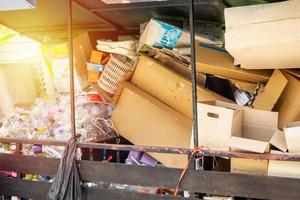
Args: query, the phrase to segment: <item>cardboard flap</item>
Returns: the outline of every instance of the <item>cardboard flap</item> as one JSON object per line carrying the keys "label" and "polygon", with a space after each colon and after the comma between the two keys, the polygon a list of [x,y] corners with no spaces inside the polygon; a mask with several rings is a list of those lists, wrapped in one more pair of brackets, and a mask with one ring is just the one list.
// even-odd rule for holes
{"label": "cardboard flap", "polygon": [[253,104],[254,108],[257,109],[271,111],[275,105],[277,101],[281,95],[288,82],[284,75],[278,70],[275,70],[272,75],[270,79],[265,87],[263,92],[258,96],[256,98]]}
{"label": "cardboard flap", "polygon": [[274,109],[274,110],[279,112],[279,122],[278,127],[281,129],[286,126],[287,123],[300,120],[300,90],[300,80],[292,75],[284,71],[282,72],[287,79],[288,83],[277,103]]}
{"label": "cardboard flap", "polygon": [[275,147],[282,151],[282,152],[286,152],[288,148],[287,147],[285,136],[283,132],[279,130],[277,130],[275,134],[273,136],[270,141],[270,145],[271,144]]}
{"label": "cardboard flap", "polygon": [[272,74],[272,70],[250,70],[242,69],[239,67],[235,66],[233,62],[233,58],[226,52],[208,48],[207,47],[203,47],[196,43],[196,52],[197,72],[207,74],[209,74],[221,77],[233,79],[255,83],[264,83],[268,81]]}
{"label": "cardboard flap", "polygon": [[264,127],[273,128],[277,129],[278,121],[278,113],[276,112],[265,111],[261,110],[253,109],[245,107],[244,109],[243,124],[246,125],[250,125]]}
{"label": "cardboard flap", "polygon": [[300,139],[300,121],[298,122],[294,122],[286,124],[288,125],[284,128],[284,132],[286,139],[287,146],[290,153],[300,153],[300,147],[299,143]]}
{"label": "cardboard flap", "polygon": [[300,69],[295,69],[291,70],[284,70],[286,71],[290,74],[296,76],[294,77],[300,78]]}
{"label": "cardboard flap", "polygon": [[268,150],[269,144],[268,142],[265,142],[249,139],[237,137],[231,137],[227,143],[227,145],[228,147],[240,150],[252,152],[259,153],[264,153]]}

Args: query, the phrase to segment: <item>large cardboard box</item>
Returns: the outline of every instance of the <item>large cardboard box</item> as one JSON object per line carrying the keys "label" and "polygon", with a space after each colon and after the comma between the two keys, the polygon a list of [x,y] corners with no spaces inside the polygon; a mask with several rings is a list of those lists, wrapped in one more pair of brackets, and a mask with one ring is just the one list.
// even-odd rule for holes
{"label": "large cardboard box", "polygon": [[73,49],[75,62],[74,63],[75,68],[80,81],[83,84],[87,79],[88,74],[87,71],[87,67],[86,62],[89,62],[91,57],[92,50],[96,50],[97,40],[101,39],[104,40],[111,40],[115,41],[118,40],[118,36],[117,32],[97,32],[93,31],[95,32],[86,32],[74,38],[73,43]]}
{"label": "large cardboard box", "polygon": [[198,137],[199,141],[198,142],[200,146],[204,146],[216,150],[222,150],[227,151],[231,149],[226,146],[228,140],[233,136],[242,137],[242,118],[243,114],[242,111],[242,107],[235,104],[232,104],[216,101],[213,102],[208,102],[198,103]]}
{"label": "large cardboard box", "polygon": [[[148,56],[142,55],[132,77],[131,82],[143,90],[160,100],[189,118],[192,119],[192,86],[191,82],[179,73],[176,72],[166,67],[159,62]],[[231,101],[200,86],[197,86],[198,100],[201,101],[212,101],[216,100],[227,101]]]}
{"label": "large cardboard box", "polygon": [[225,22],[226,26],[225,41],[225,48],[234,58],[240,62],[242,68],[251,69],[263,69],[286,68],[299,68],[300,64],[299,50],[300,40],[299,36],[300,32],[299,25],[300,27],[300,1],[295,0],[278,3],[240,7],[228,8],[225,9]]}
{"label": "large cardboard box", "polygon": [[283,92],[273,110],[279,112],[279,123],[278,127],[281,129],[286,126],[289,122],[298,121],[300,120],[300,90],[300,80],[294,76],[289,74],[290,73],[283,72],[284,75],[288,81],[288,82]]}
{"label": "large cardboard box", "polygon": [[226,78],[239,80],[254,83],[266,83],[272,75],[272,70],[250,70],[242,69],[234,65],[234,61],[232,57],[226,52],[215,49],[200,46],[199,44],[196,44],[196,52],[197,72],[214,75]]}
{"label": "large cardboard box", "polygon": [[[131,142],[136,145],[156,146],[173,147],[184,147],[186,148],[190,147],[190,142],[192,127],[192,120],[191,120],[155,98],[140,89],[132,84],[124,82],[122,91],[117,102],[116,107],[113,113],[112,120],[115,127],[120,134]],[[187,155],[174,155],[152,153],[151,155],[165,165],[169,167],[184,168],[187,162]]]}
{"label": "large cardboard box", "polygon": [[[278,113],[266,111],[247,108],[243,108],[243,123],[242,138],[234,137],[229,140],[227,144],[229,147],[236,151],[246,151],[251,152],[262,153],[269,152],[270,144],[271,144],[281,149],[283,141],[278,141],[278,138],[285,138],[283,137],[278,137],[275,135],[283,133],[278,132],[277,126],[278,122]],[[241,159],[243,158],[231,158],[231,172],[236,173],[242,173],[262,175],[267,175],[268,169],[268,160]],[[277,139],[274,139],[275,136]]]}

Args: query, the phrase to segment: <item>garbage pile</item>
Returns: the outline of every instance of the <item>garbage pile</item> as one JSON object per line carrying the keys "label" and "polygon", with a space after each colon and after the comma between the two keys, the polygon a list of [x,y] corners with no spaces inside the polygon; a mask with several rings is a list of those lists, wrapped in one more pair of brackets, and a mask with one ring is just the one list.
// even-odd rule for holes
{"label": "garbage pile", "polygon": [[[0,136],[6,138],[32,139],[37,140],[45,140],[66,141],[71,138],[70,104],[70,100],[69,96],[57,96],[57,98],[50,100],[39,98],[37,99],[30,109],[25,109],[17,108],[17,114],[9,118],[5,118],[2,122],[2,125],[0,129]],[[76,97],[76,123],[77,133],[82,136],[78,139],[81,141],[98,141],[110,136],[108,132],[107,135],[103,135],[102,130],[100,133],[101,127],[97,121],[102,120],[103,121],[109,120],[113,110],[113,106],[110,104],[101,102],[100,97],[96,94],[83,94]],[[50,150],[56,147],[45,147],[43,152],[50,157],[60,157],[61,151],[57,154],[52,154],[54,153]],[[33,147],[27,151],[22,150],[30,154],[36,153]]]}
{"label": "garbage pile", "polygon": [[[299,123],[300,117],[300,70],[299,43],[299,11],[292,8],[299,8],[299,1],[288,1],[279,3],[231,8],[225,9],[225,47],[221,38],[207,37],[197,33],[196,42],[196,65],[197,77],[199,144],[213,150],[264,153],[300,153],[300,127]],[[134,40],[118,41],[117,33],[106,34],[91,32],[84,33],[74,39],[74,55],[76,59],[75,68],[82,88],[98,92],[102,102],[90,102],[85,95],[76,97],[76,121],[77,131],[81,135],[81,141],[96,140],[112,135],[98,135],[99,124],[106,123],[108,127],[104,132],[121,136],[134,145],[138,145],[183,148],[193,148],[192,120],[193,116],[192,109],[191,56],[191,43],[188,31],[156,19],[152,19],[146,24],[141,25],[141,35],[139,41]],[[4,120],[0,132],[0,136],[34,139],[50,139],[67,141],[70,137],[70,121],[69,98],[61,96],[51,101],[37,100],[30,110],[19,110],[16,116]],[[300,177],[300,162],[258,160],[237,158],[223,160],[228,164],[223,171],[274,176]],[[139,165],[155,166],[161,164],[167,167],[184,168],[188,160],[187,155],[173,155],[153,153],[148,155],[142,152],[130,152],[124,163]]]}
{"label": "garbage pile", "polygon": [[[298,40],[297,35],[299,31],[295,29],[299,23],[299,12],[292,8],[299,7],[299,1],[288,1],[279,3],[231,8],[225,9],[225,49],[216,41],[198,34],[196,38],[196,59],[199,130],[199,144],[214,150],[262,153],[300,153],[292,147],[299,145],[300,141],[299,124],[294,122],[300,120],[300,103],[299,99],[300,79],[299,67],[300,63],[297,48]],[[152,18],[147,24],[141,25],[141,35],[136,47],[139,57],[137,61],[134,45],[136,41],[103,42],[106,38],[98,38],[98,45],[90,48],[102,53],[109,53],[110,57],[98,79],[98,89],[102,94],[109,93],[110,101],[116,106],[112,116],[112,122],[120,135],[136,145],[193,148],[192,119],[192,85],[190,80],[191,72],[190,62],[191,46],[189,33],[183,29]],[[226,170],[232,172],[279,176],[300,176],[300,170],[289,172],[283,170],[296,165],[300,166],[298,162],[261,161],[248,159],[233,158],[226,160],[230,167]],[[167,167],[183,168],[187,162],[187,156],[177,155],[149,154]],[[78,37],[81,42],[83,37],[92,44],[93,39],[87,35]],[[124,56],[127,60],[116,59],[115,53]],[[291,130],[295,136],[294,141],[287,130]],[[88,60],[82,58],[79,54],[77,60]],[[111,40],[118,40],[111,34]],[[77,71],[82,71],[80,67],[76,65]],[[293,13],[288,15],[278,13]],[[250,16],[260,16],[254,19]],[[275,167],[281,165],[286,167]]]}

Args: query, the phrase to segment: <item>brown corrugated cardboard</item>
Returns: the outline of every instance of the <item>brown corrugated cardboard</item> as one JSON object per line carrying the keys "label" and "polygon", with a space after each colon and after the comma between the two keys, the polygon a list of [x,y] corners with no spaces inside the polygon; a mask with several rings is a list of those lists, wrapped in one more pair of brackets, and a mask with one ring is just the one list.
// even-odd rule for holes
{"label": "brown corrugated cardboard", "polygon": [[[228,146],[235,149],[233,150],[238,150],[255,152],[262,153],[269,151],[269,144],[272,139],[277,132],[278,117],[278,113],[266,111],[247,108],[243,108],[243,125],[242,138],[234,138],[228,141]],[[231,171],[237,173],[247,173],[252,174],[267,175],[268,164],[268,160],[259,160],[247,159],[235,158],[231,160]],[[276,140],[278,143],[274,142],[275,146],[281,147],[281,143]],[[244,140],[249,139],[251,140]]]}
{"label": "brown corrugated cardboard", "polygon": [[286,139],[288,149],[290,153],[300,153],[300,144],[299,146],[300,138],[300,121],[296,122],[288,123],[286,127],[284,128],[284,132]]}
{"label": "brown corrugated cardboard", "polygon": [[286,71],[291,74],[298,78],[300,78],[300,69],[296,69],[290,70],[292,69],[287,69]]}
{"label": "brown corrugated cardboard", "polygon": [[246,91],[252,94],[255,92],[257,85],[257,83],[254,83],[242,81],[234,79],[229,79],[233,85],[239,89],[239,90]]}
{"label": "brown corrugated cardboard", "polygon": [[263,69],[286,68],[299,68],[300,64],[300,60],[298,51],[300,43],[299,36],[300,14],[299,10],[300,6],[300,1],[290,1],[283,3],[251,6],[239,7],[225,9],[225,23],[226,21],[225,46],[226,50],[236,59],[241,63],[242,68],[251,69]]}
{"label": "brown corrugated cardboard", "polygon": [[241,137],[242,133],[242,108],[236,104],[232,104],[216,101],[214,102],[206,102],[198,103],[198,129],[199,145],[207,147],[211,149],[218,150],[230,150],[226,145],[227,141],[229,140],[231,136],[237,136]]}
{"label": "brown corrugated cardboard", "polygon": [[256,109],[258,109],[270,111],[272,110],[283,91],[286,86],[288,81],[287,80],[283,74],[278,70],[275,70],[272,75],[266,86],[264,88],[262,93],[258,95],[253,103],[253,107]]}
{"label": "brown corrugated cardboard", "polygon": [[243,159],[238,158],[231,158],[231,172],[234,173],[240,173],[257,175],[261,175],[265,176],[267,175],[268,167],[268,161],[264,160]]}
{"label": "brown corrugated cardboard", "polygon": [[[123,83],[124,87],[118,100],[112,118],[115,127],[120,134],[131,142],[137,145],[163,146],[174,147],[190,147],[190,142],[192,127],[192,121],[188,118],[173,109],[155,98],[146,93],[132,84],[128,83]],[[151,154],[151,155],[168,167],[175,167],[184,168],[187,162],[187,156],[183,155],[152,154]]]}
{"label": "brown corrugated cardboard", "polygon": [[300,90],[300,80],[295,77],[292,75],[283,71],[284,76],[287,78],[288,82],[282,94],[274,108],[275,111],[279,112],[279,124],[278,126],[281,130],[287,123],[300,120]]}
{"label": "brown corrugated cardboard", "polygon": [[[160,63],[153,59],[147,56],[142,55],[132,77],[131,82],[136,85],[140,88],[183,114],[191,119],[192,117],[192,86],[190,81],[181,75],[166,67]],[[229,101],[229,100],[200,86],[197,87],[198,96],[198,100],[205,101],[211,101],[216,100]]]}
{"label": "brown corrugated cardboard", "polygon": [[211,48],[202,47],[198,44],[196,44],[196,52],[197,72],[214,75],[226,78],[235,79],[255,83],[264,83],[268,81],[273,71],[267,70],[250,70],[242,69],[234,65],[233,59],[228,53],[217,50],[209,49]]}
{"label": "brown corrugated cardboard", "polygon": [[89,62],[91,57],[92,49],[93,51],[96,47],[98,38],[99,39],[106,39],[116,41],[118,38],[117,32],[87,32],[82,34],[75,38],[74,38],[73,42],[74,50],[73,48],[74,53],[74,57],[75,61],[74,65],[75,67],[81,83],[87,80],[87,69],[86,62]]}

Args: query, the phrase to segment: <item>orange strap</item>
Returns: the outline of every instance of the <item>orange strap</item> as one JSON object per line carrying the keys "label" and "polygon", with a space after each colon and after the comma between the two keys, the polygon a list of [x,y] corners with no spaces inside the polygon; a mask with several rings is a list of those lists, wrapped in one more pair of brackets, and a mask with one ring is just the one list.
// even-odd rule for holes
{"label": "orange strap", "polygon": [[194,148],[190,157],[186,166],[183,170],[181,174],[177,185],[174,193],[174,196],[177,196],[178,192],[180,188],[180,185],[188,169],[191,162],[192,161],[195,154],[198,153],[202,152],[202,151],[204,148],[204,146],[199,146]]}

